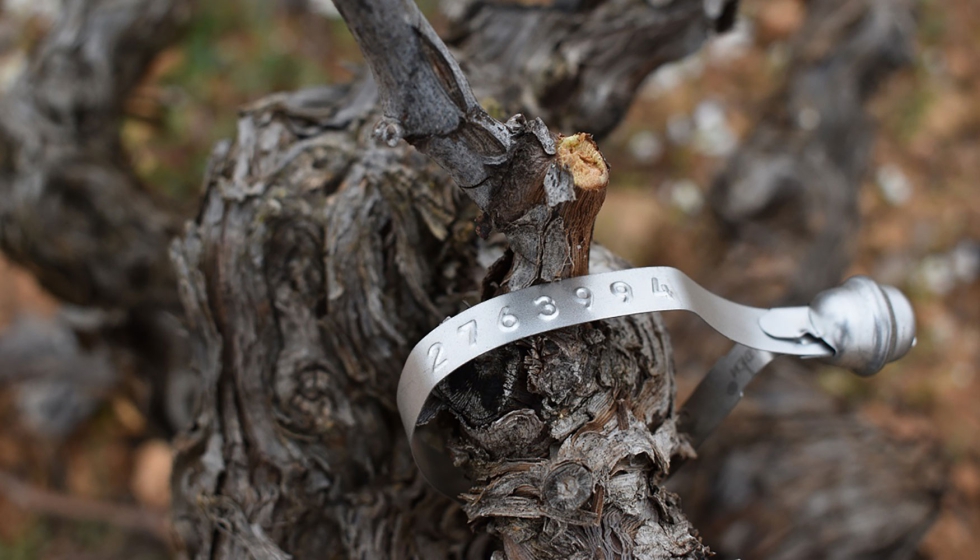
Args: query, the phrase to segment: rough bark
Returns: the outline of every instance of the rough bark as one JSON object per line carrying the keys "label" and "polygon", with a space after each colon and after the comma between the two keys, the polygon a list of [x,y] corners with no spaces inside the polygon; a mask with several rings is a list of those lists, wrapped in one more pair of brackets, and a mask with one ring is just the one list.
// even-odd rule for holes
{"label": "rough bark", "polygon": [[[859,228],[857,198],[869,165],[875,124],[864,107],[883,77],[909,60],[914,36],[913,3],[888,0],[822,0],[810,3],[805,27],[794,43],[785,86],[766,104],[767,112],[713,187],[713,207],[731,238],[713,240],[725,254],[713,275],[715,288],[730,297],[763,305],[806,302],[817,292],[837,284],[852,260],[854,238]],[[945,465],[935,441],[895,437],[823,393],[814,381],[814,368],[789,360],[778,360],[750,387],[742,403],[670,485],[683,497],[685,509],[710,545],[722,558],[910,558],[937,513],[945,481]],[[702,337],[694,330],[686,338],[698,340]]]}
{"label": "rough bark", "polygon": [[370,134],[377,119],[374,84],[368,80],[355,87],[329,88],[272,97],[244,110],[235,144],[218,146],[206,176],[208,191],[199,219],[172,248],[204,392],[200,413],[192,429],[178,438],[174,478],[174,523],[190,556],[197,558],[287,557],[302,558],[483,558],[487,541],[471,534],[459,507],[427,487],[420,479],[393,411],[396,377],[409,345],[475,289],[466,250],[474,234],[448,177],[407,146],[379,147]]}
{"label": "rough bark", "polygon": [[152,387],[152,402],[147,403],[155,421],[182,425],[193,394],[184,365],[177,320],[172,316],[181,310],[166,249],[180,222],[174,209],[144,189],[127,160],[119,137],[125,102],[157,53],[178,36],[179,26],[189,18],[189,1],[92,0],[66,3],[57,21],[37,48],[27,69],[0,101],[0,247],[8,257],[32,271],[45,288],[65,302],[90,308],[99,325],[86,325],[86,336],[98,338],[110,351],[113,364],[124,371],[138,371]]}
{"label": "rough bark", "polygon": [[526,6],[513,3],[466,0],[457,4],[447,41],[457,54],[473,84],[478,99],[501,114],[522,113],[542,118],[550,127],[565,133],[585,131],[601,138],[618,124],[629,107],[637,89],[649,73],[664,63],[679,59],[697,50],[714,31],[727,31],[735,21],[738,0],[652,2],[640,0],[561,0],[543,5]]}
{"label": "rough bark", "polygon": [[8,257],[32,270],[43,286],[61,299],[79,305],[128,309],[140,306],[177,306],[173,275],[165,251],[177,223],[142,187],[125,157],[119,134],[125,101],[155,55],[176,36],[178,25],[188,17],[187,2],[180,0],[153,2],[129,0],[70,2],[35,54],[27,70],[0,102],[0,193],[0,245]]}
{"label": "rough bark", "polygon": [[[590,557],[596,549],[607,557],[672,557],[702,553],[673,496],[659,487],[671,454],[681,453],[673,428],[673,375],[668,338],[655,317],[616,321],[536,338],[488,357],[474,367],[474,386],[446,386],[431,414],[479,487],[462,508],[429,490],[416,473],[392,403],[397,374],[414,340],[463,306],[495,292],[585,272],[592,213],[602,200],[587,201],[587,181],[558,157],[562,143],[539,121],[516,118],[501,124],[485,114],[477,99],[498,113],[526,112],[563,131],[607,132],[621,118],[639,81],[656,65],[694,50],[712,29],[727,27],[735,10],[732,2],[611,0],[526,7],[471,3],[458,17],[452,43],[474,78],[476,95],[471,94],[454,60],[417,14],[386,29],[407,49],[415,97],[396,70],[383,85],[381,111],[371,81],[270,97],[245,109],[236,142],[218,146],[206,177],[208,191],[200,214],[172,250],[203,396],[196,421],[176,442],[179,452],[174,475],[174,523],[187,555],[199,558],[274,557],[483,558],[496,547],[505,558]],[[22,103],[35,124],[3,112],[5,198],[0,213],[4,249],[38,272],[49,289],[69,301],[132,310],[169,308],[173,301],[161,247],[175,223],[142,193],[118,150],[120,102],[182,15],[177,2],[75,2],[28,75],[4,103]],[[486,273],[501,247],[478,239],[491,225],[509,236],[506,254]],[[85,87],[63,87],[52,68],[84,80]],[[589,150],[580,154],[588,171],[602,168]],[[26,200],[49,210],[43,228]],[[454,182],[475,199],[484,216],[457,194]],[[52,252],[71,239],[86,239],[72,252]],[[441,169],[397,139],[404,138],[445,167]],[[390,56],[392,49],[375,53],[374,68]],[[375,131],[396,146],[382,147],[372,139]],[[367,5],[350,3],[347,18]]]}
{"label": "rough bark", "polygon": [[[208,194],[199,218],[173,250],[205,394],[195,427],[180,438],[174,477],[176,527],[192,557],[293,556],[462,558],[483,556],[493,547],[507,558],[591,557],[598,548],[608,557],[688,557],[704,553],[673,497],[657,486],[678,446],[673,419],[673,381],[666,335],[654,316],[618,321],[538,337],[489,356],[474,366],[469,382],[441,387],[442,399],[430,412],[480,485],[463,508],[429,490],[416,473],[394,409],[395,383],[411,344],[443,318],[485,295],[585,272],[588,237],[604,184],[605,165],[587,137],[558,138],[539,121],[516,117],[503,124],[487,115],[476,101],[456,63],[413,6],[400,1],[338,2],[379,83],[379,111],[370,82],[270,98],[245,110],[235,143],[218,148],[207,176]],[[496,246],[478,240],[491,226],[507,235],[507,250],[484,279]],[[503,446],[509,427],[522,427],[526,439]],[[455,195],[454,182],[476,202],[476,209]],[[521,458],[522,470],[503,467],[508,458]],[[528,481],[539,489],[529,496],[518,487]],[[401,138],[444,167],[435,167]],[[490,531],[470,532],[471,519]]]}

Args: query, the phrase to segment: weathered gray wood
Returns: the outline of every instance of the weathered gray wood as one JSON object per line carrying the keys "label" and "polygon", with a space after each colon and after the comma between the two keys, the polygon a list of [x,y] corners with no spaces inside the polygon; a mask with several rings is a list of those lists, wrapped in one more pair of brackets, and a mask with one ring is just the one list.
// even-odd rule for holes
{"label": "weathered gray wood", "polygon": [[61,16],[41,44],[29,67],[0,102],[0,150],[5,165],[0,173],[0,244],[8,257],[32,270],[45,288],[64,300],[77,304],[129,309],[140,306],[177,306],[173,277],[166,255],[166,245],[177,230],[173,215],[157,207],[161,204],[142,189],[123,152],[119,132],[124,102],[156,54],[176,36],[178,25],[188,17],[188,1],[174,0],[154,2],[93,0],[67,3]]}
{"label": "weathered gray wood", "polygon": [[144,376],[153,389],[152,419],[179,425],[187,418],[185,401],[193,397],[193,387],[188,384],[175,317],[181,311],[166,249],[180,222],[176,209],[147,191],[136,176],[119,140],[125,102],[156,55],[177,37],[179,27],[190,17],[190,0],[81,0],[66,3],[52,28],[39,45],[25,71],[0,101],[0,247],[7,257],[32,271],[46,289],[66,302],[105,311],[98,334],[111,350],[113,361]]}
{"label": "weathered gray wood", "polygon": [[[218,146],[205,179],[208,189],[201,212],[172,250],[202,395],[196,421],[178,440],[174,479],[174,523],[187,556],[198,558],[484,558],[494,549],[501,558],[609,557],[694,557],[704,552],[673,497],[658,484],[671,455],[686,453],[673,429],[673,373],[669,341],[656,318],[623,320],[539,337],[487,357],[474,367],[474,383],[445,387],[431,417],[481,487],[460,507],[428,489],[416,474],[393,407],[394,388],[402,360],[415,340],[447,315],[496,292],[586,271],[591,221],[605,184],[601,157],[584,136],[566,146],[538,120],[492,120],[479,105],[541,117],[558,130],[606,133],[622,116],[639,81],[657,65],[696,48],[712,29],[729,25],[735,3],[681,0],[665,3],[624,0],[561,2],[549,8],[473,3],[457,15],[451,44],[463,58],[476,93],[472,94],[448,51],[408,3],[377,1],[340,6],[359,21],[373,68],[382,76],[382,110],[372,82],[272,96],[245,109],[236,141]],[[39,232],[18,196],[3,198],[4,248],[38,271],[48,286],[66,299],[130,310],[169,308],[173,301],[160,247],[172,230],[173,214],[153,208],[121,161],[115,135],[122,98],[183,13],[168,2],[119,2],[74,2],[48,49],[11,99],[26,103],[41,125],[7,124],[5,191],[56,201],[51,231]],[[66,89],[51,69],[81,69],[91,62],[99,79]],[[61,239],[88,239],[79,257],[51,252]],[[82,53],[98,52],[94,63],[63,47],[66,36],[90,45]],[[510,239],[502,260],[502,240],[480,241],[493,225]],[[439,168],[397,138],[405,138],[443,167]],[[459,195],[457,184],[475,199],[485,215]],[[578,162],[587,173],[567,172],[561,166]],[[414,15],[407,20],[388,17],[406,8]],[[35,177],[57,177],[36,191]],[[365,12],[368,5],[390,7],[394,12]],[[143,345],[144,359],[158,355]],[[396,146],[376,143],[374,133]]]}
{"label": "weathered gray wood", "polygon": [[475,288],[468,271],[474,266],[464,249],[474,236],[448,177],[411,148],[377,146],[369,133],[377,119],[373,84],[361,82],[361,88],[330,88],[273,97],[245,109],[235,144],[219,146],[206,177],[208,192],[200,218],[172,250],[194,339],[195,359],[205,391],[196,426],[178,439],[174,478],[174,522],[191,558],[287,557],[306,558],[482,558],[487,539],[471,534],[458,507],[426,487],[417,475],[395,415],[393,401],[397,373],[409,344]]}
{"label": "weathered gray wood", "polygon": [[780,560],[815,558],[897,560],[915,558],[919,542],[935,520],[947,482],[947,468],[938,442],[923,438],[896,437],[871,424],[862,414],[847,410],[813,383],[814,371],[788,360],[775,362],[749,390],[739,407],[699,452],[699,460],[688,463],[669,486],[683,497],[683,507],[712,549],[724,559],[749,558]]}
{"label": "weathered gray wood", "polygon": [[[173,252],[194,336],[196,360],[206,389],[200,416],[180,441],[175,471],[175,523],[190,556],[223,558],[254,554],[303,558],[333,552],[338,557],[440,558],[479,557],[496,547],[508,558],[591,557],[598,546],[609,557],[690,557],[704,553],[673,497],[657,487],[671,455],[681,452],[673,423],[673,386],[667,337],[653,316],[558,332],[499,352],[476,364],[470,384],[443,387],[444,401],[432,411],[450,445],[470,459],[464,466],[485,489],[468,497],[465,510],[424,487],[413,465],[392,404],[400,366],[412,343],[443,318],[484,295],[583,272],[596,202],[585,195],[605,188],[605,165],[587,137],[557,138],[539,122],[515,118],[503,124],[488,117],[476,103],[453,60],[410,3],[339,2],[379,81],[382,104],[378,113],[369,84],[273,97],[246,110],[235,143],[219,149],[209,170],[206,207]],[[490,225],[506,234],[509,249],[487,275],[480,255],[502,251],[478,240]],[[526,424],[528,440],[504,447],[508,428]],[[452,178],[476,201],[476,209],[457,196]],[[400,140],[404,138],[441,165],[438,169]],[[521,459],[526,469],[506,469],[509,457]]]}
{"label": "weathered gray wood", "polygon": [[[851,260],[859,223],[857,194],[869,167],[875,126],[865,107],[883,79],[912,60],[916,25],[913,15],[914,0],[822,0],[809,3],[806,24],[791,46],[791,60],[784,85],[765,106],[765,114],[717,180],[710,195],[711,207],[737,246],[730,251],[731,258],[738,259],[743,252],[753,255],[768,254],[774,260],[771,283],[756,275],[751,288],[744,286],[738,289],[754,297],[767,297],[779,293],[787,303],[807,303],[818,292],[837,283]],[[793,276],[782,276],[776,271],[792,269]],[[733,262],[732,267],[746,267],[748,262]]]}
{"label": "weathered gray wood", "polygon": [[[713,287],[731,297],[764,305],[808,302],[816,292],[837,284],[852,260],[853,240],[858,231],[858,194],[870,167],[870,150],[876,131],[865,106],[884,77],[910,61],[915,32],[912,2],[889,0],[817,0],[809,3],[805,27],[793,43],[785,85],[770,99],[758,125],[714,185],[712,201],[730,236],[712,241],[725,255],[712,275]],[[915,557],[917,544],[937,514],[946,479],[946,466],[936,441],[895,437],[823,393],[816,383],[812,365],[779,359],[750,386],[741,404],[670,485],[683,496],[685,508],[709,545],[723,558],[791,559],[802,558],[859,558],[896,560]],[[688,340],[702,340],[697,330],[685,333]],[[893,375],[887,367],[879,376]]]}
{"label": "weathered gray wood", "polygon": [[629,0],[565,0],[528,6],[507,2],[460,0],[457,4],[447,40],[469,75],[478,99],[496,112],[509,115],[518,112],[543,119],[552,129],[565,133],[585,131],[599,138],[611,131],[625,115],[639,86],[649,73],[662,64],[679,59],[697,50],[712,33],[726,31],[734,24],[738,0],[679,0],[665,1]]}

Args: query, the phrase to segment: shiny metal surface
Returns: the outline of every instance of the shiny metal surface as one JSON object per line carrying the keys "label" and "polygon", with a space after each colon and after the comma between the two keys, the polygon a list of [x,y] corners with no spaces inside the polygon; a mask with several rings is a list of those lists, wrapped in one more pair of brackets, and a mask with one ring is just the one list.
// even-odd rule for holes
{"label": "shiny metal surface", "polygon": [[679,430],[687,435],[692,445],[696,448],[714,431],[737,404],[743,395],[743,391],[755,376],[760,371],[774,359],[774,354],[764,350],[759,350],[736,344],[726,355],[717,361],[679,411]]}
{"label": "shiny metal surface", "polygon": [[522,338],[573,325],[627,315],[657,311],[684,310],[695,313],[716,330],[738,345],[715,365],[683,409],[682,427],[699,444],[737,403],[746,384],[777,354],[823,358],[867,376],[905,353],[913,342],[915,327],[911,307],[899,291],[860,277],[819,295],[810,307],[763,309],[736,304],[706,290],[675,268],[653,267],[602,273],[533,287],[496,297],[448,319],[422,339],[409,355],[399,380],[397,405],[417,463],[430,484],[452,497],[470,487],[443,451],[415,434],[418,417],[433,388],[445,377],[479,355]]}
{"label": "shiny metal surface", "polygon": [[819,293],[811,304],[809,313],[813,334],[828,344],[836,352],[827,361],[863,376],[868,376],[878,372],[884,365],[905,355],[915,343],[915,325],[914,314],[910,304],[901,292],[890,286],[881,286],[869,278],[862,276],[856,276],[849,279],[839,287]]}

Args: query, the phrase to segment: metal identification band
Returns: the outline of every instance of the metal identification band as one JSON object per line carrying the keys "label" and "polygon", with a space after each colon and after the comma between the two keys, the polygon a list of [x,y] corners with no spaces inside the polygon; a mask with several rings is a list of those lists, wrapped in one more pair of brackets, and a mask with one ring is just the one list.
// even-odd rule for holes
{"label": "metal identification band", "polygon": [[855,277],[840,287],[820,294],[811,306],[764,309],[740,305],[709,292],[676,268],[648,267],[571,278],[498,296],[451,317],[423,338],[411,352],[402,371],[397,394],[398,408],[417,463],[430,484],[452,496],[469,488],[443,450],[435,449],[416,436],[416,423],[429,395],[439,382],[477,356],[523,338],[574,325],[640,313],[685,309],[700,316],[706,323],[738,345],[712,369],[682,412],[682,429],[686,428],[697,445],[737,402],[746,383],[777,354],[824,358],[867,375],[906,353],[914,341],[914,317],[908,301],[894,288],[878,285],[866,277]]}

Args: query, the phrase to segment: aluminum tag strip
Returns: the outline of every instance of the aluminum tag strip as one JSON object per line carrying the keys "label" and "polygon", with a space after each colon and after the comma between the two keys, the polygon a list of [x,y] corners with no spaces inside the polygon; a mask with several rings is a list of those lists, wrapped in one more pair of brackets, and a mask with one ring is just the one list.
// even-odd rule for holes
{"label": "aluminum tag strip", "polygon": [[[806,356],[830,356],[833,351],[820,341],[783,340],[770,337],[758,324],[768,310],[744,306],[724,299],[706,290],[677,269],[665,267],[653,267],[618,271],[568,279],[550,284],[544,284],[492,298],[445,321],[421,340],[410,354],[403,369],[398,388],[398,407],[409,438],[413,435],[416,421],[428,396],[438,383],[452,372],[481,354],[521,339],[553,330],[598,320],[656,311],[685,310],[696,313],[713,328],[728,338],[743,345],[776,353]],[[797,308],[805,317],[808,308]]]}
{"label": "aluminum tag strip", "polygon": [[[411,352],[402,371],[397,394],[398,408],[417,463],[428,481],[450,496],[468,488],[446,454],[415,437],[417,420],[428,397],[437,384],[455,370],[480,355],[523,338],[574,325],[633,314],[681,309],[697,314],[714,329],[741,346],[761,351],[747,354],[740,367],[738,346],[712,370],[718,372],[708,377],[685,408],[688,423],[702,440],[737,402],[746,383],[775,353],[809,357],[840,358],[844,365],[870,374],[907,351],[914,336],[914,318],[907,300],[895,288],[880,287],[868,278],[855,278],[839,288],[826,292],[817,315],[813,306],[763,309],[736,304],[709,292],[675,268],[651,266],[572,278],[497,296],[448,319],[422,339]],[[731,379],[736,379],[737,392],[732,392]]]}
{"label": "aluminum tag strip", "polygon": [[696,448],[716,429],[742,398],[745,389],[759,371],[766,367],[775,357],[773,353],[736,344],[727,354],[718,360],[699,384],[678,413],[679,421],[679,431],[687,435],[692,446]]}

